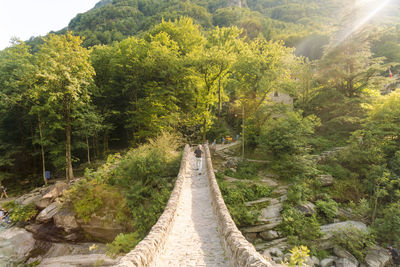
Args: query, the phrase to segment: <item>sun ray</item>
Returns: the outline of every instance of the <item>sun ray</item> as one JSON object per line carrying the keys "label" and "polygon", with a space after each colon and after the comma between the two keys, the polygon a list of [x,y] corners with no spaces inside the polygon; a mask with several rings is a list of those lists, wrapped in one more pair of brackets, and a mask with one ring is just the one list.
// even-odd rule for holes
{"label": "sun ray", "polygon": [[352,25],[349,25],[349,29],[346,31],[344,33],[338,41],[337,41],[335,46],[339,45],[343,42],[349,37],[356,32],[361,29],[372,19],[388,5],[391,0],[385,0],[378,4],[376,4],[377,0],[360,0],[355,3],[354,13],[356,9],[358,9],[367,10],[368,8],[368,12],[363,16],[359,19],[355,21]]}

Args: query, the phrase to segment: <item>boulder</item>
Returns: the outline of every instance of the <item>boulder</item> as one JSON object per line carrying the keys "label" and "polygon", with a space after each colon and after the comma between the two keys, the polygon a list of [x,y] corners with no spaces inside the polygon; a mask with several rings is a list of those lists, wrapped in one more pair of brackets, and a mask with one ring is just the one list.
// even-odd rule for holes
{"label": "boulder", "polygon": [[263,208],[261,211],[261,214],[258,219],[261,222],[275,223],[279,223],[282,221],[282,217],[281,212],[283,209],[283,200],[284,202],[286,196],[282,196],[282,197],[274,199],[269,199],[269,203],[267,208]]}
{"label": "boulder", "polygon": [[320,181],[321,185],[325,187],[325,186],[329,186],[333,185],[334,180],[332,176],[328,174],[324,174],[326,175],[321,175],[317,176],[317,179]]}
{"label": "boulder", "polygon": [[277,248],[283,251],[287,249],[288,249],[287,238],[280,238],[282,239],[277,239],[269,242],[259,243],[255,244],[254,247],[255,247],[257,251],[262,252],[266,250],[268,250],[272,248]]}
{"label": "boulder", "polygon": [[359,262],[358,261],[351,253],[344,249],[340,247],[336,246],[335,245],[333,252],[334,250],[335,255],[339,257],[339,258],[343,258],[346,259],[351,262],[356,266],[358,266]]}
{"label": "boulder", "polygon": [[50,205],[56,198],[62,196],[63,192],[68,188],[68,185],[66,183],[62,182],[58,182],[53,186],[49,187],[44,193],[43,197],[39,200],[35,202],[35,204],[40,210],[44,209]]}
{"label": "boulder", "polygon": [[358,229],[362,230],[367,231],[367,227],[364,223],[356,221],[346,221],[342,222],[334,223],[330,224],[321,226],[320,230],[323,235],[319,240],[317,244],[320,249],[328,249],[333,248],[335,244],[334,243],[332,239],[333,233],[347,227],[352,226],[357,228]]}
{"label": "boulder", "polygon": [[26,225],[25,229],[30,232],[34,235],[35,239],[50,242],[64,242],[66,238],[65,239],[63,231],[58,228],[51,222],[50,223],[44,224],[36,224]]}
{"label": "boulder", "polygon": [[283,252],[278,248],[274,247],[269,249],[268,250],[269,254],[272,256],[279,257],[280,259],[283,255]]}
{"label": "boulder", "polygon": [[23,229],[15,227],[4,230],[0,230],[0,266],[16,266],[21,263],[26,261],[29,257],[31,253],[35,248],[35,244],[36,242],[32,234]]}
{"label": "boulder", "polygon": [[335,261],[335,266],[338,267],[358,267],[358,263],[356,264],[345,258],[340,258]]}
{"label": "boulder", "polygon": [[57,182],[52,190],[51,190],[42,197],[45,199],[47,199],[46,198],[54,200],[55,199],[58,197],[62,196],[63,192],[67,189],[68,189],[68,185],[64,182]]}
{"label": "boulder", "polygon": [[315,205],[313,203],[309,202],[303,204],[299,204],[296,206],[296,210],[297,209],[303,213],[305,215],[309,216],[315,213]]}
{"label": "boulder", "polygon": [[79,219],[77,221],[80,227],[83,231],[91,236],[97,240],[109,242],[113,241],[114,239],[119,233],[124,232],[125,228],[124,227],[113,222],[111,218],[97,216],[97,215],[93,214],[88,222]]}
{"label": "boulder", "polygon": [[243,228],[241,228],[241,231],[244,233],[258,233],[273,229],[274,228],[278,226],[281,222],[282,221],[280,221],[272,223],[266,224],[265,224],[254,226]]}
{"label": "boulder", "polygon": [[54,220],[55,225],[59,228],[63,229],[65,232],[70,233],[79,229],[79,226],[72,211],[66,208],[63,208],[56,213],[53,218]]}
{"label": "boulder", "polygon": [[243,234],[246,239],[247,240],[251,243],[253,243],[257,238],[257,233],[247,233]]}
{"label": "boulder", "polygon": [[327,258],[326,258],[320,261],[319,265],[321,266],[319,267],[331,267],[334,263],[337,258],[338,257],[334,257],[332,256]]}
{"label": "boulder", "polygon": [[41,263],[37,267],[55,267],[53,266],[62,267],[66,267],[99,266],[115,266],[119,263],[119,258],[113,259],[103,254],[92,254],[88,255],[82,255],[64,256],[48,258],[43,259]]}
{"label": "boulder", "polygon": [[36,221],[43,223],[49,222],[53,217],[59,210],[61,205],[56,202],[53,202],[47,207],[39,213],[40,214],[36,217]]}
{"label": "boulder", "polygon": [[63,256],[74,255],[100,254],[105,254],[106,252],[106,246],[105,244],[97,243],[82,243],[78,244],[58,243],[52,243],[50,247],[47,251],[42,257],[45,258],[51,258]]}
{"label": "boulder", "polygon": [[261,232],[260,235],[263,239],[267,241],[271,240],[275,240],[275,239],[279,238],[279,233],[276,231],[272,230],[268,230],[268,231]]}
{"label": "boulder", "polygon": [[387,265],[390,261],[391,260],[391,256],[387,250],[383,248],[378,246],[375,246],[367,250],[367,253],[365,258],[365,262],[368,267],[383,267]]}

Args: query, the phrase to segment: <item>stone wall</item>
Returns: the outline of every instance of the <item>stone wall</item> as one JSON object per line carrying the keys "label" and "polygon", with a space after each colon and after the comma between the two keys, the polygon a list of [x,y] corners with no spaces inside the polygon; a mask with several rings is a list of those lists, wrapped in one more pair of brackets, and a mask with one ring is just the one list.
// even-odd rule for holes
{"label": "stone wall", "polygon": [[218,222],[218,229],[221,235],[225,251],[230,263],[230,266],[235,267],[249,266],[254,267],[264,267],[281,266],[269,262],[255,250],[254,246],[246,240],[240,231],[236,226],[225,204],[214,174],[209,147],[205,143],[204,147],[206,158],[208,176],[210,189],[211,193],[212,203]]}
{"label": "stone wall", "polygon": [[175,218],[177,207],[182,190],[182,187],[184,179],[189,167],[189,157],[190,149],[189,145],[186,144],[182,157],[179,174],[176,183],[166,207],[163,213],[160,217],[155,225],[151,229],[148,235],[129,253],[122,258],[118,266],[121,267],[131,267],[135,266],[140,267],[147,267],[152,266],[154,259],[163,248],[165,242]]}

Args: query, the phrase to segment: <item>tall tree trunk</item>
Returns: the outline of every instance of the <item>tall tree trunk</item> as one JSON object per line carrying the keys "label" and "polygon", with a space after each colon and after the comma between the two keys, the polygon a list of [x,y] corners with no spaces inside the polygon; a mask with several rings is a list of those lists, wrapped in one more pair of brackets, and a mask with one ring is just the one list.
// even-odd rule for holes
{"label": "tall tree trunk", "polygon": [[66,129],[65,127],[66,133],[66,178],[68,182],[72,180],[74,178],[72,166],[71,146],[71,128],[70,113],[69,106],[66,110]]}
{"label": "tall tree trunk", "polygon": [[90,164],[91,163],[90,158],[90,151],[89,140],[88,135],[86,135],[86,139],[87,151],[88,163]]}
{"label": "tall tree trunk", "polygon": [[108,141],[109,137],[108,139],[109,131],[107,130],[105,130],[103,137],[103,155],[105,156],[109,149],[108,146]]}
{"label": "tall tree trunk", "polygon": [[203,144],[206,140],[206,119],[204,119],[203,124],[203,129],[202,136]]}
{"label": "tall tree trunk", "polygon": [[43,137],[42,133],[41,122],[40,116],[38,113],[38,124],[40,140],[41,149],[42,165],[42,173],[44,182],[47,187],[47,181],[45,173],[46,168],[45,165],[45,158],[43,142]]}

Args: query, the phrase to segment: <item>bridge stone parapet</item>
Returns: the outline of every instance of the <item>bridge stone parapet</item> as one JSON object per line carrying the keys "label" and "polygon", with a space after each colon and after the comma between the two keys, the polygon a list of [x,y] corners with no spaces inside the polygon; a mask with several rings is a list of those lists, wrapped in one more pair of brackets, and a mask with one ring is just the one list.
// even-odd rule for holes
{"label": "bridge stone parapet", "polygon": [[136,246],[133,250],[122,258],[117,266],[120,267],[149,267],[154,265],[154,261],[158,254],[162,250],[176,216],[177,206],[181,195],[183,183],[189,167],[189,157],[190,149],[189,145],[186,144],[182,157],[179,173],[169,200],[165,209],[155,225],[151,229],[148,235],[140,242]]}
{"label": "bridge stone parapet", "polygon": [[207,176],[209,180],[209,184],[211,193],[212,203],[218,222],[218,229],[222,240],[226,255],[229,261],[229,265],[232,267],[272,267],[283,266],[267,261],[263,256],[258,253],[252,244],[247,241],[235,224],[226,206],[216,180],[212,163],[210,151],[208,146],[206,143],[204,147],[207,166]]}

